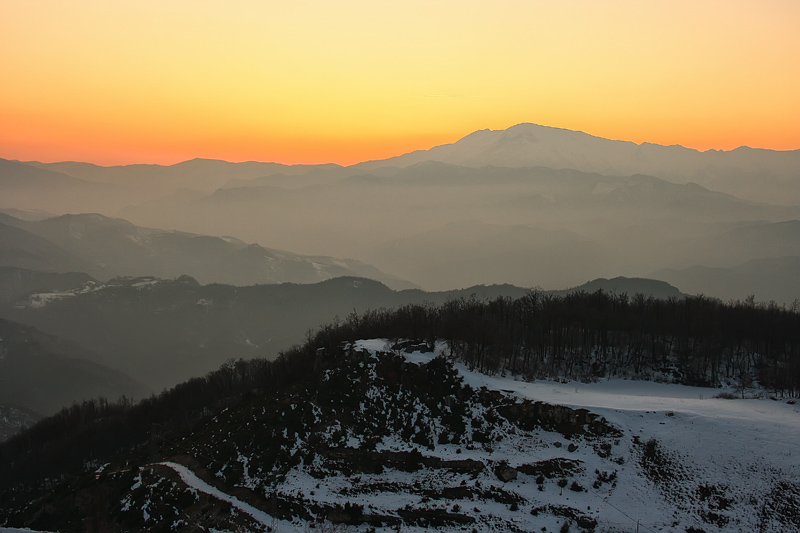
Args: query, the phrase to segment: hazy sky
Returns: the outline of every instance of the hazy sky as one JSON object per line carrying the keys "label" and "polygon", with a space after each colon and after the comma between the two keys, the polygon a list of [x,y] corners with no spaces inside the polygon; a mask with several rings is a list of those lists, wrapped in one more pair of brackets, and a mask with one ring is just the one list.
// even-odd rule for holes
{"label": "hazy sky", "polygon": [[0,157],[39,161],[82,160],[105,164],[141,162],[172,163],[195,157],[286,162],[336,162],[345,164],[385,157],[453,141],[479,128],[503,129],[523,121],[574,129],[609,138],[729,150],[741,145],[779,149],[800,149],[800,1],[655,1],[409,0],[124,0],[0,0]]}

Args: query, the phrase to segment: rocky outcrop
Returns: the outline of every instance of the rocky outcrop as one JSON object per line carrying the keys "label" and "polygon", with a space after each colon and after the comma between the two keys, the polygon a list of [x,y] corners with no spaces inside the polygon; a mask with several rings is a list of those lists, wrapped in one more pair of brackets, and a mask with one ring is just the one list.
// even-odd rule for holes
{"label": "rocky outcrop", "polygon": [[[530,430],[539,427],[553,431],[557,431],[566,437],[570,437],[579,435],[590,437],[621,437],[619,430],[610,424],[603,418],[585,409],[573,409],[565,406],[527,400],[515,403],[505,402],[497,408],[498,413],[521,429]],[[494,395],[498,401],[502,401],[498,393]]]}

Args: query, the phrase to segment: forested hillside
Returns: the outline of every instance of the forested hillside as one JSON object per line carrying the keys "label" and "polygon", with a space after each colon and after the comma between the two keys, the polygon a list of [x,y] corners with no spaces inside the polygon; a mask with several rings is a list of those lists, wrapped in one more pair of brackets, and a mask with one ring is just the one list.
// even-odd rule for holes
{"label": "forested hillside", "polygon": [[792,396],[800,394],[800,314],[795,310],[772,304],[756,304],[751,301],[726,303],[701,296],[662,300],[642,295],[612,294],[600,290],[592,293],[578,291],[563,296],[533,292],[519,299],[501,298],[490,301],[464,298],[450,301],[440,306],[407,306],[394,311],[377,311],[351,316],[340,328],[327,327],[322,330],[345,340],[356,338],[414,338],[446,341],[454,358],[481,372],[519,375],[529,379],[571,379],[584,381],[617,376],[714,387],[735,382],[743,387],[757,383],[775,393]]}
{"label": "forested hillside", "polygon": [[526,379],[593,380],[616,376],[714,387],[725,383],[751,395],[758,384],[770,394],[793,398],[800,395],[800,313],[775,306],[758,306],[746,301],[729,304],[701,297],[661,300],[638,295],[631,297],[596,291],[557,296],[533,292],[519,299],[502,298],[486,301],[470,298],[454,299],[440,306],[412,304],[389,310],[353,313],[340,322],[322,327],[304,344],[285,351],[273,362],[260,359],[232,361],[201,378],[195,378],[135,405],[97,400],[74,405],[0,446],[0,478],[6,487],[20,481],[35,482],[79,471],[86,460],[101,461],[147,442],[153,432],[167,433],[184,427],[254,391],[270,390],[312,375],[317,352],[321,349],[335,350],[341,343],[366,338],[417,339],[431,346],[437,339],[446,343],[450,357],[484,373],[515,374]]}
{"label": "forested hillside", "polygon": [[714,387],[735,382],[744,387],[756,382],[775,393],[794,396],[800,393],[800,313],[775,305],[755,305],[752,301],[728,303],[700,296],[663,300],[637,294],[633,297],[597,292],[591,293],[579,292],[560,297],[532,293],[518,300],[500,299],[487,303],[464,300],[451,302],[435,312],[436,336],[447,340],[457,358],[482,371],[519,374],[530,379],[557,378],[584,380],[618,376]]}

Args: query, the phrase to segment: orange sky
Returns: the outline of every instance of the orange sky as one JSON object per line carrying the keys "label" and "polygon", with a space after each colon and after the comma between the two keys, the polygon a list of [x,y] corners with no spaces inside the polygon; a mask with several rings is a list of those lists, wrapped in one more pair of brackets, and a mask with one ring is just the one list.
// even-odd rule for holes
{"label": "orange sky", "polygon": [[145,162],[168,164],[196,157],[300,163],[335,162],[345,164],[385,157],[453,141],[480,128],[504,129],[522,121],[573,129],[609,138],[729,150],[741,145],[778,149],[800,149],[800,1],[652,1],[414,0],[298,0],[287,2],[252,0],[139,0],[132,2],[117,0],[0,0],[0,158],[44,161],[77,160],[106,164]]}

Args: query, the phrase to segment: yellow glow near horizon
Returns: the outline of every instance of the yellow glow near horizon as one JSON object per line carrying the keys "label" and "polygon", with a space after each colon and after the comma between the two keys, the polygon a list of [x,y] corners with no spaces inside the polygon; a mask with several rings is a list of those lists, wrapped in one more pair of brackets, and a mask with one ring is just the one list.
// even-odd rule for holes
{"label": "yellow glow near horizon", "polygon": [[489,3],[474,0],[382,1],[363,0],[272,2],[240,0],[102,1],[0,0],[0,157],[27,160],[86,160],[102,164],[145,162],[171,163],[195,157],[288,162],[355,162],[386,157],[455,140],[480,128],[503,129],[523,121],[574,129],[609,138],[682,145],[700,149],[731,149],[741,145],[779,149],[800,149],[800,4],[792,0],[766,2],[604,1],[543,2],[507,0]]}

